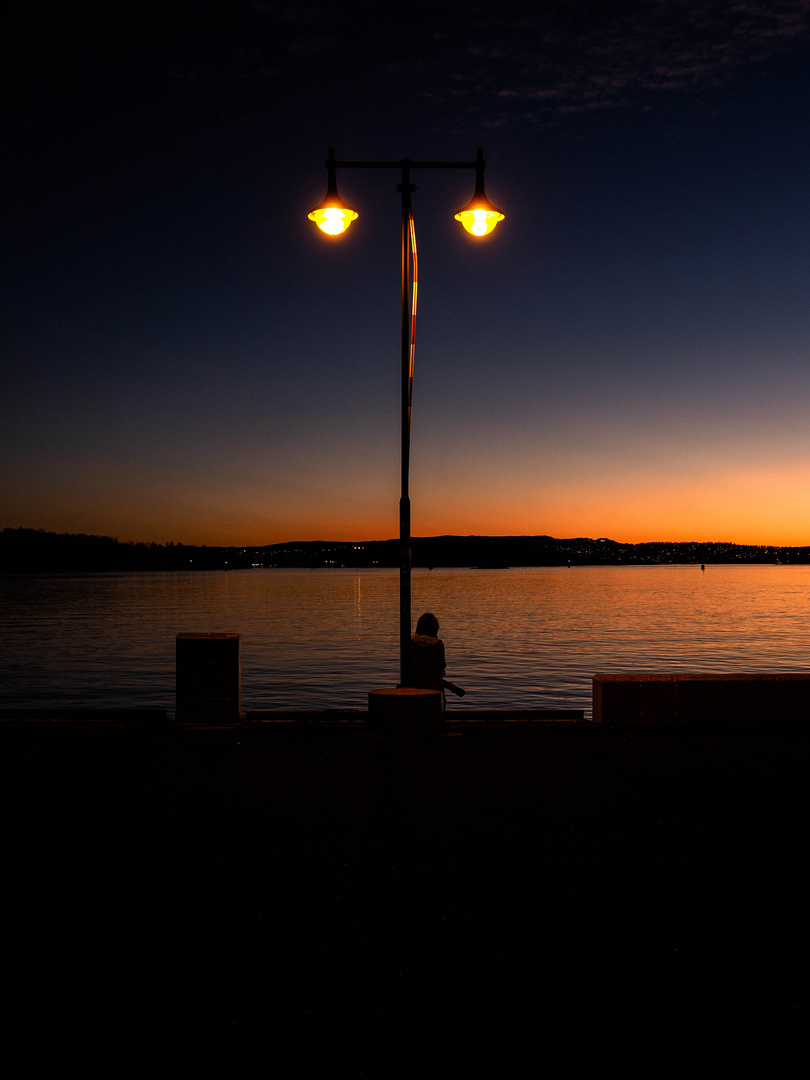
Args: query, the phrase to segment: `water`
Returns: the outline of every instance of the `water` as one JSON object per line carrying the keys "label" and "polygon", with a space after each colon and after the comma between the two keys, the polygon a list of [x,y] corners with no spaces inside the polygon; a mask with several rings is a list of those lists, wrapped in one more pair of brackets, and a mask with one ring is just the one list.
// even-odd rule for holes
{"label": "water", "polygon": [[[0,603],[3,613],[3,649],[0,658],[0,707],[158,707],[173,712],[175,639],[178,631],[225,631],[242,633],[243,708],[365,708],[368,689],[394,685],[398,678],[398,574],[397,570],[262,570],[201,573],[0,576]],[[584,708],[590,716],[592,677],[595,672],[628,671],[756,672],[806,670],[810,656],[810,566],[709,566],[702,572],[698,566],[597,567],[413,571],[413,613],[432,610],[439,616],[448,659],[448,677],[469,691],[464,699],[449,698],[450,708]]]}

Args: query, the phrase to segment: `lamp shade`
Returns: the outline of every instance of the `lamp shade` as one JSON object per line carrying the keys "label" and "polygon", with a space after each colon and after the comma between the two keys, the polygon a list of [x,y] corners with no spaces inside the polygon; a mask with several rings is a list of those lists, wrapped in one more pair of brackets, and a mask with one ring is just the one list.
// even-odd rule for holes
{"label": "lamp shade", "polygon": [[492,232],[496,226],[505,216],[501,211],[490,203],[484,194],[474,196],[472,200],[455,214],[455,219],[461,222],[466,231],[472,235],[480,237]]}
{"label": "lamp shade", "polygon": [[326,196],[321,202],[309,212],[308,217],[326,234],[332,236],[338,236],[344,233],[352,222],[358,217],[358,213],[352,208],[343,202],[337,191],[334,175],[330,175]]}
{"label": "lamp shade", "polygon": [[455,214],[455,219],[461,222],[466,231],[472,235],[480,237],[492,232],[498,223],[506,216],[489,201],[485,194],[483,172],[485,165],[482,151],[479,147],[475,190],[472,199]]}

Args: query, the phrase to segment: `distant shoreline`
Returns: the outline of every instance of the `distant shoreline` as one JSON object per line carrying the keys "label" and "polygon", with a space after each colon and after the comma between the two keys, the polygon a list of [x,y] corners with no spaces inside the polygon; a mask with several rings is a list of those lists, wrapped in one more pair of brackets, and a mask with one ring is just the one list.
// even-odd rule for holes
{"label": "distant shoreline", "polygon": [[[367,541],[296,541],[258,546],[218,546],[122,542],[112,537],[51,532],[22,528],[6,528],[0,531],[0,572],[78,572],[182,570],[204,571],[261,568],[390,568],[399,567],[399,543],[398,539]],[[622,543],[606,538],[555,538],[548,536],[445,536],[412,538],[412,561],[414,568],[569,566],[599,565],[742,564],[810,564],[810,546],[744,545],[721,542],[668,542]]]}

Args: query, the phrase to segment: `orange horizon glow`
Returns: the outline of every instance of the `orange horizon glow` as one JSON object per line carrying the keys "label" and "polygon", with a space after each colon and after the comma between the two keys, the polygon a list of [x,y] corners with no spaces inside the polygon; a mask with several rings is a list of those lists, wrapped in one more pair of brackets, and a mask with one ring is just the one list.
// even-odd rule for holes
{"label": "orange horizon glow", "polygon": [[[443,456],[441,467],[419,460],[411,486],[413,536],[468,535],[609,538],[621,543],[670,542],[718,542],[760,546],[810,546],[810,465],[781,461],[755,466],[715,465],[701,474],[690,468],[669,471],[641,466],[598,472],[594,464],[566,460],[508,470],[504,461]],[[123,541],[237,547],[312,540],[356,541],[387,540],[398,536],[396,475],[384,459],[373,469],[363,458],[341,469],[296,474],[274,469],[236,485],[230,475],[168,478],[159,471],[128,479],[126,491],[111,488],[107,467],[86,471],[79,482],[69,463],[55,463],[45,474],[26,470],[0,525],[116,537]]]}
{"label": "orange horizon glow", "polygon": [[[392,515],[387,515],[391,520],[386,524],[358,521],[356,526],[339,519],[325,520],[316,525],[311,521],[299,528],[269,526],[223,527],[187,524],[179,528],[158,520],[123,529],[110,520],[55,521],[51,519],[25,520],[1,527],[39,529],[47,532],[110,536],[124,543],[182,544],[189,546],[228,547],[255,547],[299,541],[367,542],[393,540],[398,537],[398,526]],[[474,524],[467,520],[427,520],[413,523],[412,535],[416,537],[457,536],[549,536],[558,540],[575,538],[608,539],[621,544],[665,543],[722,543],[759,547],[810,547],[810,528],[804,536],[775,530],[716,531],[708,532],[695,528],[631,531],[623,529],[590,527],[584,523],[562,520],[545,528],[529,523],[507,523],[500,519],[483,518]]]}

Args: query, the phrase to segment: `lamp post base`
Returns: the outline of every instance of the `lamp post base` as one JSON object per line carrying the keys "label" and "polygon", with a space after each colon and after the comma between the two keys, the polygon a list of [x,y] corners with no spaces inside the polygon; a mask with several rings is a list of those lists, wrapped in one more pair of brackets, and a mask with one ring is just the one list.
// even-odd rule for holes
{"label": "lamp post base", "polygon": [[444,696],[441,690],[430,690],[405,687],[372,690],[368,695],[368,717],[369,729],[377,734],[394,735],[423,735],[440,733],[444,727]]}

